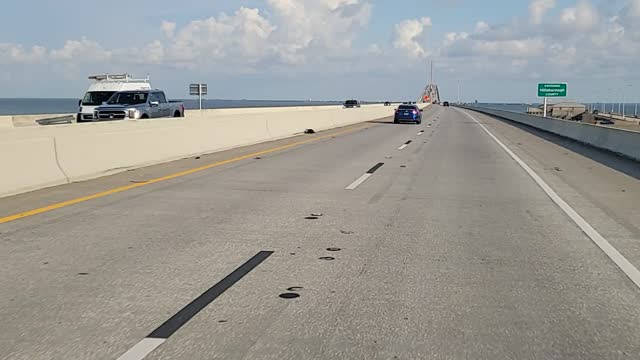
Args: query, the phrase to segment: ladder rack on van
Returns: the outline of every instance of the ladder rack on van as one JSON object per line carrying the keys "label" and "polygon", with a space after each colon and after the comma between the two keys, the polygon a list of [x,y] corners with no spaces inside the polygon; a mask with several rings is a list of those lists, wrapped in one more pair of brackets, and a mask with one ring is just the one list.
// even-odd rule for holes
{"label": "ladder rack on van", "polygon": [[132,78],[130,74],[100,74],[87,77],[90,80],[100,81],[113,82],[149,82],[150,78],[148,75],[145,79],[136,79]]}

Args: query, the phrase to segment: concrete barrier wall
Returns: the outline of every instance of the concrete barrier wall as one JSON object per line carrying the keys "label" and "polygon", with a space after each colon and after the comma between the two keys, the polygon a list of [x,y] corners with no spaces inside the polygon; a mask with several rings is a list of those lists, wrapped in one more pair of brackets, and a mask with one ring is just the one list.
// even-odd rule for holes
{"label": "concrete barrier wall", "polygon": [[467,109],[502,118],[524,124],[584,143],[603,149],[640,161],[640,132],[626,130],[600,126],[572,121],[550,118],[544,118],[537,116],[501,110],[472,107],[463,107]]}
{"label": "concrete barrier wall", "polygon": [[0,128],[15,127],[21,127],[40,126],[37,122],[38,120],[49,119],[54,119],[59,118],[70,117],[75,118],[75,114],[37,114],[35,115],[14,115],[0,116]]}
{"label": "concrete barrier wall", "polygon": [[370,105],[354,109],[344,109],[338,106],[274,108],[228,109],[189,111],[185,118],[175,118],[38,126],[0,129],[0,165],[3,171],[0,181],[0,196],[6,196],[72,181],[84,180],[127,170],[196,155],[224,150],[292,136],[302,133],[309,128],[318,131],[357,123],[392,116],[394,107],[378,105]]}
{"label": "concrete barrier wall", "polygon": [[57,163],[56,152],[55,139],[50,137],[38,137],[36,138],[22,139],[14,141],[0,141],[0,163],[2,171],[0,177],[0,196],[28,191],[38,188],[63,184],[69,181]]}

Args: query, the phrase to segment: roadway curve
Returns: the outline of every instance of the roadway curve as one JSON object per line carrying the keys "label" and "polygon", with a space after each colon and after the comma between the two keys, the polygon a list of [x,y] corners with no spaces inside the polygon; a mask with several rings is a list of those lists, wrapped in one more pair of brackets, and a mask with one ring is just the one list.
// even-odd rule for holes
{"label": "roadway curve", "polygon": [[[0,353],[3,359],[205,359],[536,359],[637,359],[640,353],[640,290],[484,129],[495,135],[637,268],[640,264],[640,180],[637,163],[468,111],[434,106],[426,111],[422,126],[374,122],[165,164],[98,179],[0,199],[0,321]],[[278,297],[285,292],[300,295],[292,300]],[[353,191],[344,189],[365,178]],[[180,173],[150,184],[146,181]],[[369,177],[363,174],[383,162]],[[59,203],[54,210],[41,207]],[[188,170],[210,164],[198,172]],[[20,211],[29,216],[14,219]],[[97,192],[100,197],[81,199]]]}

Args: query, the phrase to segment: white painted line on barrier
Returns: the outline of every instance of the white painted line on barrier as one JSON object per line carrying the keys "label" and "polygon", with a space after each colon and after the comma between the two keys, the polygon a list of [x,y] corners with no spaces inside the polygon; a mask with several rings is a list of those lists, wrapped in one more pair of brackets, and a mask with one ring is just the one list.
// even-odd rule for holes
{"label": "white painted line on barrier", "polygon": [[403,150],[409,146],[406,144],[404,144],[397,149],[399,150]]}
{"label": "white painted line on barrier", "polygon": [[357,188],[360,185],[365,182],[368,178],[372,176],[372,174],[366,173],[350,185],[344,189],[349,190],[353,190]]}
{"label": "white painted line on barrier", "polygon": [[543,190],[580,228],[625,274],[639,289],[640,287],[640,271],[632,264],[580,215],[565,201],[536,173],[522,160],[482,124],[471,115],[465,111],[457,109],[475,122],[513,158],[533,179]]}
{"label": "white painted line on barrier", "polygon": [[145,338],[139,342],[125,353],[116,359],[119,360],[142,360],[154,350],[161,345],[166,341],[166,339],[156,338]]}

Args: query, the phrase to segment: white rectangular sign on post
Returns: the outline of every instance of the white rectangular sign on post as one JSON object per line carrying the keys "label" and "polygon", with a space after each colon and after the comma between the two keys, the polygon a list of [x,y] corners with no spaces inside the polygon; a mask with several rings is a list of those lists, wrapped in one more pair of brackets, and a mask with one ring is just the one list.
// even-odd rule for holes
{"label": "white rectangular sign on post", "polygon": [[199,105],[201,111],[202,109],[202,97],[203,95],[207,95],[208,91],[208,87],[207,84],[191,84],[190,83],[189,88],[190,95],[197,96],[199,97]]}

